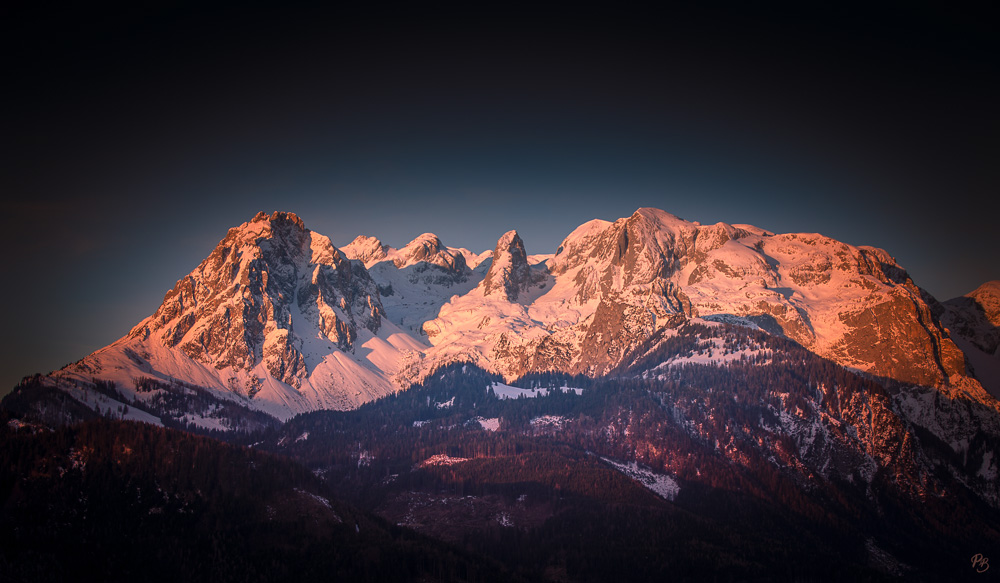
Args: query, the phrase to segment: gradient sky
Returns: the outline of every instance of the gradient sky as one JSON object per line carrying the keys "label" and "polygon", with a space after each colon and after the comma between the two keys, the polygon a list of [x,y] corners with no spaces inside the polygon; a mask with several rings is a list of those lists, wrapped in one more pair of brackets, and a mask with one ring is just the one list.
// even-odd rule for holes
{"label": "gradient sky", "polygon": [[818,232],[852,244],[882,246],[898,259],[919,285],[944,300],[1000,277],[994,205],[1000,189],[1000,48],[988,4],[900,3],[893,8],[795,7],[768,10],[714,3],[711,8],[643,11],[612,2],[554,9],[515,4],[467,5],[365,3],[321,11],[293,6],[163,2],[154,7],[10,6],[0,7],[7,105],[1,115],[4,272],[2,290],[5,321],[0,369],[0,395],[25,375],[57,369],[120,337],[158,306],[165,292],[207,256],[227,230],[261,211],[290,210],[339,246],[364,233],[399,247],[423,232],[436,232],[447,245],[486,251],[505,230],[518,229],[530,254],[552,252],[572,229],[591,218],[616,219],[648,205],[703,223],[749,223],[777,232]]}

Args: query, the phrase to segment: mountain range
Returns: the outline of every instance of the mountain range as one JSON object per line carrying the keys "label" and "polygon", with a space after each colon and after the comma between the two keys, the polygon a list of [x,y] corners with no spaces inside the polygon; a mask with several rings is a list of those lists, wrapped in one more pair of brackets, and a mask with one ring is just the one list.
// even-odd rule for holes
{"label": "mountain range", "polygon": [[[956,580],[970,557],[995,549],[1000,537],[1000,403],[1000,282],[989,282],[966,296],[941,302],[920,288],[886,250],[849,245],[817,234],[777,234],[749,225],[702,225],[645,207],[615,222],[593,220],[572,231],[552,254],[529,255],[517,231],[504,232],[491,252],[454,248],[427,232],[398,250],[366,235],[338,248],[292,213],[261,214],[229,231],[207,258],[168,292],[156,311],[116,342],[56,372],[26,378],[0,405],[13,453],[0,448],[26,475],[0,478],[12,520],[33,533],[17,499],[44,507],[44,492],[70,489],[58,479],[67,471],[81,473],[64,514],[75,516],[105,512],[87,503],[99,484],[122,479],[120,456],[141,449],[152,459],[173,460],[178,437],[157,426],[196,432],[274,455],[320,481],[268,481],[269,502],[251,501],[253,516],[232,519],[229,498],[212,497],[211,472],[192,485],[172,485],[169,496],[198,503],[257,533],[296,527],[302,516],[274,525],[274,507],[303,507],[317,496],[368,521],[385,521],[469,553],[469,565],[500,563],[502,578],[547,581],[647,580],[671,574],[699,581],[709,570],[728,579],[793,580]],[[138,486],[141,513],[160,513],[161,481],[174,482],[172,462],[130,462],[137,473],[156,463],[157,475]],[[428,543],[410,573],[453,562],[450,550]],[[37,535],[106,537],[58,517]],[[189,549],[185,572],[201,573],[210,555]],[[1,556],[17,575],[33,569],[9,553]],[[267,547],[266,539],[233,537],[225,544]],[[312,541],[349,536],[340,525]],[[255,552],[240,567],[267,570]],[[256,461],[233,461],[252,476]],[[384,534],[395,545],[410,535]],[[23,451],[50,452],[35,461]],[[225,448],[215,456],[244,458]],[[31,544],[14,536],[10,548]],[[434,580],[481,580],[451,575]],[[349,568],[372,569],[375,559]]]}
{"label": "mountain range", "polygon": [[[285,420],[296,414],[321,409],[350,409],[421,382],[439,366],[465,361],[511,380],[528,373],[555,371],[599,377],[637,357],[633,348],[653,337],[665,338],[684,322],[720,322],[757,329],[793,340],[816,354],[855,371],[934,388],[948,395],[962,394],[979,403],[996,403],[990,395],[1000,394],[1000,335],[1000,284],[991,281],[967,296],[940,303],[920,288],[885,250],[850,245],[816,234],[777,234],[748,225],[702,225],[645,207],[615,222],[593,220],[572,231],[553,254],[529,256],[516,230],[505,233],[492,251],[477,253],[445,246],[435,234],[423,234],[399,250],[364,235],[339,249],[292,213],[261,214],[228,232],[212,253],[167,293],[160,307],[117,342],[45,377],[45,383],[80,399],[81,387],[97,379],[115,384],[126,400],[152,398],[138,384],[188,385],[204,389],[214,398]],[[226,428],[226,420],[190,411],[188,421],[208,427]]]}

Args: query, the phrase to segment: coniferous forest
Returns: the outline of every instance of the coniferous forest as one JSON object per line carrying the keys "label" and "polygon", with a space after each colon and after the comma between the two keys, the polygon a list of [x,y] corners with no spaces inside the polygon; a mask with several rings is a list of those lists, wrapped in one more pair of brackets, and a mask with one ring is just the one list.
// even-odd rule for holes
{"label": "coniferous forest", "polygon": [[[512,383],[523,390],[518,398],[501,398],[502,379],[462,362],[439,369],[422,384],[348,412],[325,411],[301,415],[284,424],[257,422],[240,431],[204,435],[146,424],[95,418],[62,425],[30,416],[12,394],[0,415],[0,580],[295,581],[929,581],[984,580],[970,565],[970,557],[997,547],[1000,514],[974,492],[983,485],[961,482],[948,468],[970,464],[927,433],[891,414],[905,392],[899,384],[850,372],[789,342],[741,328],[690,329],[687,335],[635,348],[627,363],[602,380],[558,373],[531,374]],[[685,364],[658,372],[655,363],[708,351],[744,354],[718,365]],[[969,444],[969,451],[997,451],[996,438],[984,433]]]}

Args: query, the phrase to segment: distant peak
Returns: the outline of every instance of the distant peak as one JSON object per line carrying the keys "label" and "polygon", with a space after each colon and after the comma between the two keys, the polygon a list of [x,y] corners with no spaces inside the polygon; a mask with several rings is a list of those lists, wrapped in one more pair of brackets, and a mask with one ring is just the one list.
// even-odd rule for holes
{"label": "distant peak", "polygon": [[370,236],[359,235],[350,243],[344,246],[340,249],[349,259],[361,261],[370,267],[373,264],[386,258],[390,247],[383,244],[378,238]]}
{"label": "distant peak", "polygon": [[991,295],[1000,298],[1000,280],[992,280],[984,283],[974,290],[966,295],[968,297],[975,297],[983,295]]}
{"label": "distant peak", "polygon": [[442,248],[442,243],[439,237],[432,233],[423,233],[415,238],[404,247],[405,249],[419,246],[431,249],[435,252]]}
{"label": "distant peak", "polygon": [[975,302],[979,307],[988,321],[996,328],[1000,328],[1000,280],[992,280],[983,284],[976,289],[965,296]]}
{"label": "distant peak", "polygon": [[347,245],[354,246],[381,246],[382,244],[380,240],[376,237],[363,235],[359,235],[350,243]]}
{"label": "distant peak", "polygon": [[438,236],[432,233],[423,233],[414,239],[397,252],[392,253],[393,262],[396,267],[401,269],[422,262],[432,264],[457,274],[463,274],[468,268],[464,257],[461,252],[449,248],[444,245]]}

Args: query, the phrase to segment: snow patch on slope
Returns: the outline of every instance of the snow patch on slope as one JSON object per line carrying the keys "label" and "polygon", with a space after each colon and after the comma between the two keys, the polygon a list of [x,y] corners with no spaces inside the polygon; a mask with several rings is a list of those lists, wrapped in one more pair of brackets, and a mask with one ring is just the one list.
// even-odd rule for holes
{"label": "snow patch on slope", "polygon": [[676,480],[669,475],[656,473],[648,469],[639,467],[636,462],[624,463],[615,461],[611,459],[602,457],[601,459],[630,478],[639,483],[662,498],[669,501],[675,500],[680,491],[680,487]]}
{"label": "snow patch on slope", "polygon": [[500,427],[500,418],[491,418],[475,417],[468,422],[471,423],[478,423],[483,429],[487,431],[494,432],[498,431]]}
{"label": "snow patch on slope", "polygon": [[[532,398],[540,396],[547,396],[550,392],[548,388],[524,389],[495,382],[491,384],[490,388],[499,399],[503,400],[507,399],[528,398]],[[578,395],[582,395],[584,389],[563,386],[557,390],[564,392],[571,392]]]}

